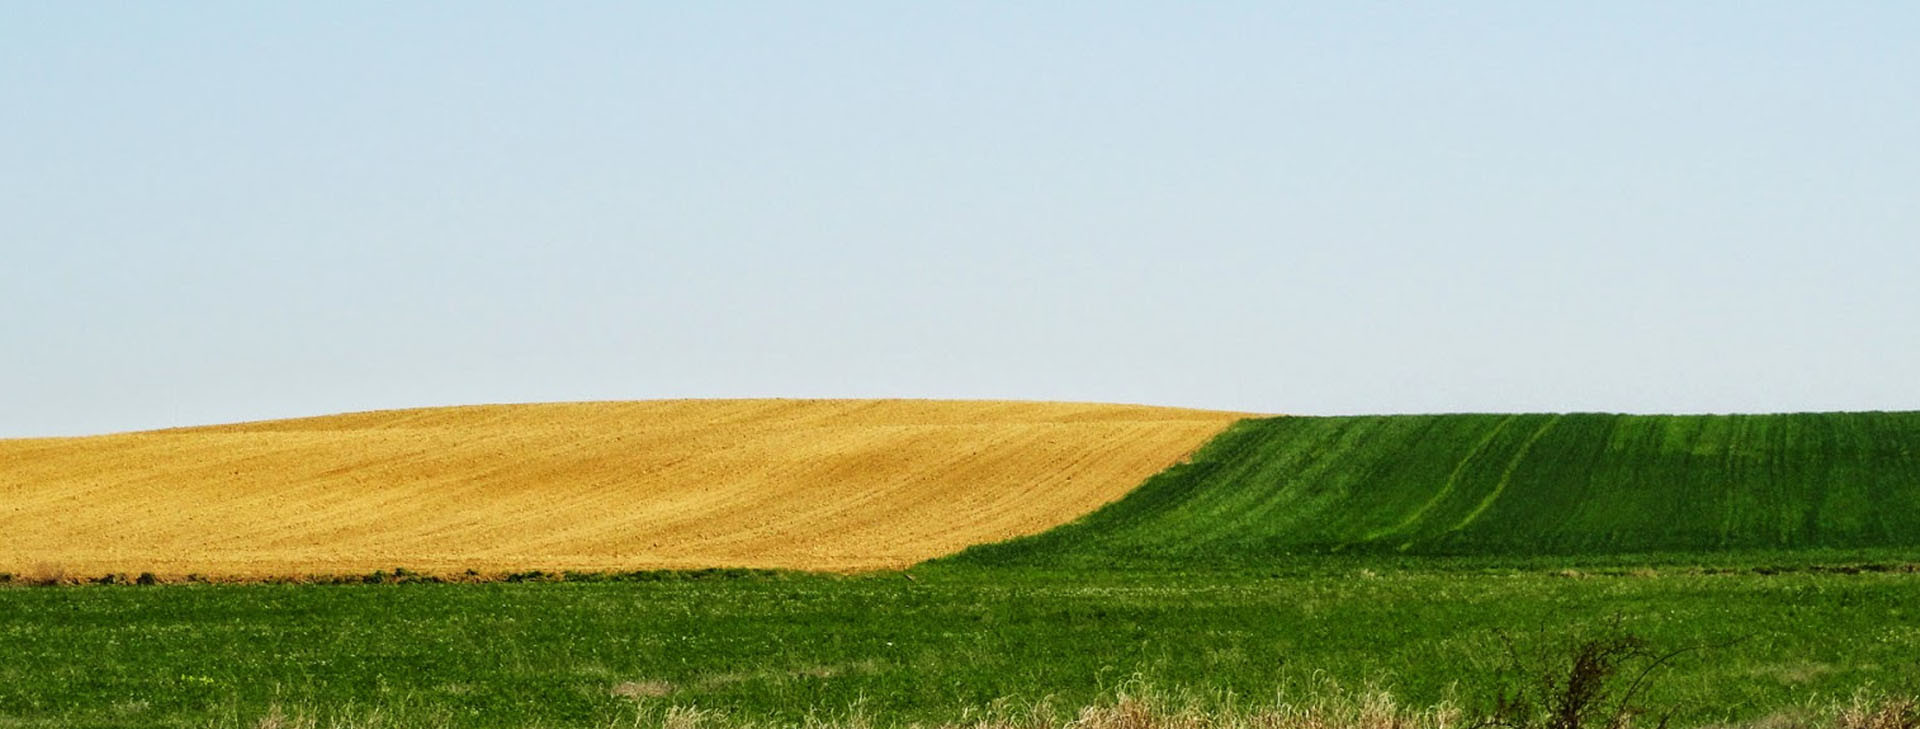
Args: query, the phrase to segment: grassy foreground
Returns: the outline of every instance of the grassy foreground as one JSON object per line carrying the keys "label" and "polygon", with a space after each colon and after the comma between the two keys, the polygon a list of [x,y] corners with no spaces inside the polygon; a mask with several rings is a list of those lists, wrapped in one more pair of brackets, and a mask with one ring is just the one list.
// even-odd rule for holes
{"label": "grassy foreground", "polygon": [[1660,648],[1699,646],[1657,673],[1643,704],[1674,709],[1677,726],[1743,721],[1845,702],[1860,688],[1913,692],[1920,666],[1920,578],[1901,572],[1692,573],[1646,572],[1577,576],[1540,572],[1330,568],[1280,576],[1093,573],[1077,576],[946,568],[848,578],[799,576],[619,583],[94,586],[0,590],[0,727],[255,726],[281,716],[328,720],[379,716],[398,726],[591,726],[700,715],[722,723],[788,723],[866,715],[879,725],[968,721],[990,707],[1058,706],[1057,719],[1140,684],[1218,704],[1310,696],[1330,685],[1388,690],[1402,706],[1477,705],[1517,680],[1507,641],[1522,655],[1559,655],[1562,644],[1614,622]]}
{"label": "grassy foreground", "polygon": [[1671,554],[1688,563],[1713,552],[1837,553],[1912,552],[1920,537],[1920,412],[1718,416],[1540,415],[1463,415],[1276,418],[1242,421],[1203,448],[1190,462],[1159,474],[1125,498],[1072,524],[1029,538],[968,549],[952,561],[1007,566],[1196,568],[1281,566],[1303,554],[1458,555],[1522,562],[1542,557]]}

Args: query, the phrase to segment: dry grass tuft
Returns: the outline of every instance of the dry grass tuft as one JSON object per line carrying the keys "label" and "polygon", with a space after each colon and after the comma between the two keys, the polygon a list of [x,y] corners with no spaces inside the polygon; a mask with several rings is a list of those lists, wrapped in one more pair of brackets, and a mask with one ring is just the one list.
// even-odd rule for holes
{"label": "dry grass tuft", "polygon": [[1920,700],[1914,697],[1872,698],[1864,694],[1857,694],[1850,704],[1838,710],[1829,725],[1835,729],[1920,729]]}
{"label": "dry grass tuft", "polygon": [[[1021,704],[1003,700],[934,726],[910,725],[910,729],[1463,729],[1462,713],[1450,705],[1418,710],[1401,706],[1389,693],[1376,691],[1357,694],[1330,691],[1302,703],[1279,702],[1256,706],[1227,701],[1203,701],[1146,691],[1118,694],[1113,700],[1090,705],[1068,714],[1061,713],[1048,701]],[[637,712],[623,727],[671,729],[791,729],[795,727],[736,721],[718,713],[691,706],[657,706]],[[812,716],[797,725],[797,729],[865,729],[892,725],[857,709],[840,716]]]}
{"label": "dry grass tuft", "polygon": [[1192,704],[1176,705],[1160,700],[1122,695],[1114,704],[1088,707],[1061,729],[1452,729],[1461,725],[1461,712],[1450,705],[1421,710],[1401,706],[1388,692],[1373,691],[1355,695],[1336,694],[1302,704],[1284,703],[1245,709],[1227,708],[1207,710]]}
{"label": "dry grass tuft", "polygon": [[670,682],[659,680],[644,680],[642,681],[625,681],[614,685],[610,691],[611,695],[623,698],[632,699],[655,698],[668,696],[675,691],[675,686]]}
{"label": "dry grass tuft", "polygon": [[[1283,696],[1267,703],[1252,703],[1228,697],[1206,700],[1136,689],[1071,712],[1061,712],[1048,700],[1024,704],[1002,699],[942,723],[901,725],[872,715],[857,707],[840,714],[815,714],[793,724],[742,720],[718,711],[668,702],[635,702],[629,715],[602,725],[606,729],[870,729],[896,727],[907,729],[1483,729],[1499,725],[1473,716],[1448,703],[1426,708],[1407,707],[1385,691],[1348,692],[1329,685],[1296,702]],[[1721,729],[1920,729],[1920,698],[1858,694],[1849,702],[1793,714],[1778,714]],[[290,713],[277,705],[253,723],[240,725],[254,729],[409,729],[458,726],[443,715],[431,712],[419,717],[415,711],[347,708],[329,712],[301,711]],[[655,698],[670,695],[674,686],[663,681],[650,680],[617,684],[611,694],[624,698]]]}
{"label": "dry grass tuft", "polygon": [[63,564],[55,562],[42,561],[34,563],[20,578],[29,585],[48,586],[67,584],[73,581]]}
{"label": "dry grass tuft", "polygon": [[313,729],[317,723],[310,717],[294,718],[288,716],[280,706],[275,705],[263,716],[252,725],[253,729]]}
{"label": "dry grass tuft", "polygon": [[246,727],[253,729],[449,729],[456,725],[441,713],[420,714],[408,711],[395,711],[373,708],[362,710],[350,707],[340,711],[324,712],[302,710],[291,713],[276,705],[264,716]]}

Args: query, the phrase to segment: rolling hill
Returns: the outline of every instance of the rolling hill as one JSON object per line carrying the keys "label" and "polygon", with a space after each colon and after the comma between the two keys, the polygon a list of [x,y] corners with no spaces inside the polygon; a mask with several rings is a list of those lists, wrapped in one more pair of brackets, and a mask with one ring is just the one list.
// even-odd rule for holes
{"label": "rolling hill", "polygon": [[1020,402],[912,401],[698,400],[483,406],[390,411],[89,437],[0,441],[0,572],[96,575],[111,572],[245,576],[360,573],[397,567],[423,571],[559,569],[604,570],[719,566],[844,570],[902,566],[976,544],[1042,531],[1119,498],[1151,475],[1180,460],[1241,416],[1237,414],[1152,407]]}
{"label": "rolling hill", "polygon": [[951,559],[952,563],[1081,567],[1263,565],[1305,554],[1366,554],[1531,556],[1920,547],[1920,412],[1722,416],[1548,415],[1456,415],[1270,418],[1237,423],[1185,463],[1156,476],[1126,498],[1063,527],[1036,536],[970,549]]}

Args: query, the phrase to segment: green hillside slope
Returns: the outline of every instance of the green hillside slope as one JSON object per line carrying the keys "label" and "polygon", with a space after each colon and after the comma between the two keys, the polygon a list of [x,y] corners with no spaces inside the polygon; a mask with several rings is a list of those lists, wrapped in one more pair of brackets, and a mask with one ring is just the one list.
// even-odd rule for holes
{"label": "green hillside slope", "polygon": [[970,549],[949,559],[955,563],[1081,566],[1264,564],[1305,553],[1448,555],[1582,555],[1631,553],[1920,547],[1920,413],[1824,413],[1814,414],[1705,416],[1557,415],[1465,415],[1272,418],[1240,422],[1204,447],[1191,461],[1156,476],[1124,499],[1071,524],[1033,537]]}

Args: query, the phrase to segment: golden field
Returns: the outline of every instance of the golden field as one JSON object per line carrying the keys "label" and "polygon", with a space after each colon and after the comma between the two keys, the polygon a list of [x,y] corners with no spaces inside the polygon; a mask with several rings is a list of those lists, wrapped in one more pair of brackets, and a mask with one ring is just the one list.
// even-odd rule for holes
{"label": "golden field", "polygon": [[85,575],[150,571],[162,576],[259,577],[362,573],[399,567],[426,572],[741,567],[850,571],[903,566],[976,544],[1042,531],[1117,499],[1150,475],[1181,460],[1241,414],[1138,406],[1026,402],[885,400],[683,400],[479,406],[402,410],[86,437],[0,440],[0,573]]}

